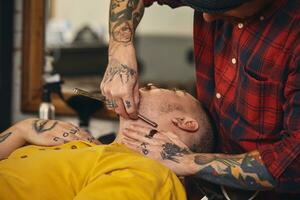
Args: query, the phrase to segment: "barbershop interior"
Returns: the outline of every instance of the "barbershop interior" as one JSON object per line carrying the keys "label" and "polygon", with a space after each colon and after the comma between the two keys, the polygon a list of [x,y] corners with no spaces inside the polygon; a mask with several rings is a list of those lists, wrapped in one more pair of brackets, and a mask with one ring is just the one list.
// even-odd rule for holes
{"label": "barbershop interior", "polygon": [[[100,86],[108,61],[108,45],[109,35],[108,31],[109,7],[109,1],[91,0],[87,1],[77,0],[15,0],[8,3],[2,3],[1,34],[1,69],[0,73],[1,109],[0,115],[2,132],[13,124],[21,120],[32,117],[41,117],[40,109],[43,103],[48,102],[53,105],[54,111],[49,110],[45,112],[52,112],[56,119],[70,122],[88,129],[97,138],[105,136],[110,140],[118,129],[117,116],[114,112],[107,110],[103,102],[92,99],[81,97],[74,93],[74,89],[78,88],[95,94],[100,93]],[[175,14],[169,7],[156,5],[146,13],[136,33],[136,44],[140,81],[140,86],[144,86],[148,83],[153,83],[166,88],[179,88],[194,92],[194,73],[192,49],[192,19],[193,13],[191,9],[181,8]]]}
{"label": "barbershop interior", "polygon": [[0,200],[74,199],[79,200],[268,200],[300,200],[300,36],[300,0],[77,0],[0,0]]}

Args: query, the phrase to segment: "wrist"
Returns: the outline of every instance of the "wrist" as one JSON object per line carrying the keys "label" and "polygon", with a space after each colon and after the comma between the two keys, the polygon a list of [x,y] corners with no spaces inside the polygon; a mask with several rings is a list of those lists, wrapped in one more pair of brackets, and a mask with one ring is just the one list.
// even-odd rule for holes
{"label": "wrist", "polygon": [[33,131],[32,128],[33,121],[37,119],[26,119],[16,124],[14,127],[15,130],[14,131],[17,139],[20,143],[24,143],[24,144],[28,142],[29,140],[30,135],[32,132]]}
{"label": "wrist", "polygon": [[137,69],[137,62],[135,50],[134,46],[132,45],[133,46],[121,47],[115,47],[114,50],[110,50],[109,52],[109,56],[108,60],[110,64],[112,63],[116,63],[115,60],[116,62],[121,64],[130,66],[130,68]]}
{"label": "wrist", "polygon": [[134,43],[132,41],[127,43],[123,43],[117,42],[112,39],[110,39],[109,44],[109,54],[116,52],[118,50],[122,49],[126,49],[130,51],[134,51],[135,50],[134,45]]}
{"label": "wrist", "polygon": [[194,161],[195,154],[190,154],[186,155],[183,157],[185,161],[184,160],[186,168],[187,169],[186,174],[186,176],[190,176],[194,175],[199,171],[199,167]]}

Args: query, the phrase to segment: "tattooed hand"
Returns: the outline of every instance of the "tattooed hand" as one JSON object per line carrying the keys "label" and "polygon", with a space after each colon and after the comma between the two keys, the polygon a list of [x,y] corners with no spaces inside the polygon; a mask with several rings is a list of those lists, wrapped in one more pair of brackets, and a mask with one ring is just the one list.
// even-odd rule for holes
{"label": "tattooed hand", "polygon": [[139,96],[138,89],[139,87],[137,79],[137,69],[136,64],[129,65],[121,63],[116,59],[111,59],[107,68],[103,79],[101,84],[101,88],[102,94],[106,96],[110,103],[107,104],[107,108],[114,111],[120,115],[125,118],[129,118],[137,119],[137,109],[139,100]]}
{"label": "tattooed hand", "polygon": [[51,120],[32,119],[28,119],[20,122],[14,125],[2,133],[0,135],[0,160],[7,158],[13,151],[27,144],[33,144],[43,146],[53,146],[63,144],[69,141],[74,140],[83,140],[91,142],[97,144],[101,144],[88,133],[69,123],[59,121]]}
{"label": "tattooed hand", "polygon": [[100,143],[87,132],[77,127],[70,123],[60,121],[52,120],[33,119],[29,119],[15,124],[19,129],[23,136],[23,137],[27,143],[32,144],[44,146],[53,146],[58,145],[74,140],[83,140],[98,144]]}
{"label": "tattooed hand", "polygon": [[159,131],[152,137],[148,137],[149,133],[151,130],[150,128],[144,127],[138,125],[134,125],[129,128],[125,129],[123,132],[124,137],[121,142],[130,148],[158,161],[170,169],[178,175],[190,175],[189,167],[193,161],[190,157],[191,157],[192,153],[189,149],[175,134],[171,132]]}
{"label": "tattooed hand", "polygon": [[137,66],[137,62],[133,43],[135,31],[144,13],[144,6],[142,0],[111,0],[110,6],[109,27],[110,38],[109,45],[109,63],[102,81],[100,87],[102,93],[109,101],[107,108],[114,111],[124,118],[128,118],[137,119],[137,109],[139,102]]}

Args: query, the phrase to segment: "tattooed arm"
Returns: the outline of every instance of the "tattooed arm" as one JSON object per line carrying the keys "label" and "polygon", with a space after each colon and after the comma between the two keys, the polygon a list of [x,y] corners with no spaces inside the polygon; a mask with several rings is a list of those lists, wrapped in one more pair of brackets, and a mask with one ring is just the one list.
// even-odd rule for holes
{"label": "tattooed arm", "polygon": [[199,178],[215,184],[246,190],[266,190],[274,188],[277,184],[276,180],[271,176],[263,162],[258,151],[254,151],[243,154],[232,155],[222,154],[193,153],[189,150],[188,146],[181,141],[178,136],[171,132],[158,131],[156,135],[149,138],[147,136],[152,128],[146,127],[141,127],[136,125],[131,128],[126,128],[122,133],[126,137],[122,139],[122,143],[133,149],[158,161],[169,168],[178,175],[185,176],[195,176]]}
{"label": "tattooed arm", "polygon": [[18,131],[16,127],[11,127],[11,128],[7,130],[0,134],[0,160],[1,160],[8,157],[8,155],[16,149],[22,146],[26,143],[24,139],[18,136],[20,135],[16,134],[14,134]]}
{"label": "tattooed arm", "polygon": [[69,123],[59,121],[51,120],[31,119],[27,119],[16,124],[0,134],[0,160],[8,157],[14,150],[23,146],[27,144],[32,144],[44,146],[52,146],[59,145],[72,140],[84,140],[98,144],[100,144],[90,134],[84,131]]}
{"label": "tattooed arm", "polygon": [[136,59],[135,50],[133,43],[135,31],[143,15],[144,9],[143,0],[111,0],[109,24],[110,39],[109,46],[109,62],[105,74],[101,83],[101,91],[112,103],[108,105],[114,105],[107,108],[113,110],[125,118],[137,118],[137,108],[139,100],[138,87],[137,63]]}
{"label": "tattooed arm", "polygon": [[[143,0],[111,0],[110,9],[109,26],[110,36],[110,40],[111,44],[119,45],[125,46],[130,45],[133,43],[134,34],[137,27],[143,15],[144,9]],[[112,46],[109,47],[113,47],[113,45]]]}
{"label": "tattooed arm", "polygon": [[194,169],[196,169],[194,174],[198,177],[213,183],[226,186],[247,190],[264,190],[271,189],[275,187],[277,183],[275,179],[271,176],[261,159],[260,155],[258,151],[251,152],[239,155],[210,154],[196,154],[193,156],[194,162]]}

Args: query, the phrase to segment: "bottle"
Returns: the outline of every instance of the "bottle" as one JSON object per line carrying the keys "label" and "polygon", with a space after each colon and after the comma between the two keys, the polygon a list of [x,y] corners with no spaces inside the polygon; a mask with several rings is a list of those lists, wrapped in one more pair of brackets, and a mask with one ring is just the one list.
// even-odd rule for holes
{"label": "bottle", "polygon": [[55,119],[55,108],[53,104],[51,102],[51,89],[48,83],[43,86],[42,98],[42,102],[39,107],[39,118],[42,119],[47,120],[51,119]]}

